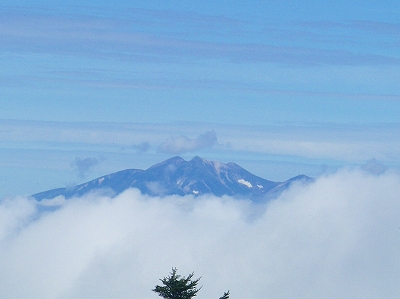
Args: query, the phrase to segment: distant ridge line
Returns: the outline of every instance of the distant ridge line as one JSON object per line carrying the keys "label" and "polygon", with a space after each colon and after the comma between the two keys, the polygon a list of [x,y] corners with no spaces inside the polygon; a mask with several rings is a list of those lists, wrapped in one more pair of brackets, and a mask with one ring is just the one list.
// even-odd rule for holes
{"label": "distant ridge line", "polygon": [[143,194],[162,197],[170,195],[192,195],[196,197],[205,194],[212,194],[216,196],[223,196],[244,197],[256,201],[274,198],[288,188],[294,182],[308,183],[314,179],[304,175],[299,175],[283,182],[275,182],[264,179],[249,172],[234,162],[224,163],[217,161],[210,161],[197,156],[188,161],[179,156],[175,156],[152,166],[145,170],[137,169],[127,169],[106,175],[73,187],[57,188],[31,195],[35,200],[51,199],[61,195],[67,199],[74,197],[80,197],[90,192],[97,191],[111,196],[115,196],[130,188],[137,188]]}

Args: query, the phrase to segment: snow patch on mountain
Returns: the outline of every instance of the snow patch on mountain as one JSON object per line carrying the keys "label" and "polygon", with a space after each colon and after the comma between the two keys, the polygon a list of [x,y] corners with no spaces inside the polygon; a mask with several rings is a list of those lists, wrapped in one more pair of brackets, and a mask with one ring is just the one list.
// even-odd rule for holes
{"label": "snow patch on mountain", "polygon": [[252,188],[253,187],[251,183],[247,181],[246,181],[243,179],[239,179],[238,182],[239,183],[244,185],[250,188]]}

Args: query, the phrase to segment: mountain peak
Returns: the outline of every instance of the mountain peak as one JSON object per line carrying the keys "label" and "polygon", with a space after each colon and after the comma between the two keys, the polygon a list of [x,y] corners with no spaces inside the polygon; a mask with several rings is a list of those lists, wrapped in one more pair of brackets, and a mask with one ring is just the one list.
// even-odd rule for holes
{"label": "mountain peak", "polygon": [[244,197],[255,200],[259,200],[269,197],[269,193],[274,192],[273,194],[283,191],[293,181],[303,181],[309,177],[301,176],[291,179],[285,182],[275,182],[266,180],[252,174],[235,163],[230,162],[226,164],[218,161],[209,161],[197,156],[193,157],[189,162],[178,156],[176,156],[154,165],[146,170],[134,169],[129,169],[110,174],[71,188],[59,188],[31,195],[37,200],[53,198],[60,195],[66,198],[78,197],[95,190],[99,191],[104,190],[112,191],[115,196],[129,188],[137,188],[144,194],[155,196],[178,195],[192,195],[196,196],[209,193],[218,196],[226,195]]}
{"label": "mountain peak", "polygon": [[175,157],[170,158],[164,161],[154,165],[147,169],[149,170],[155,168],[161,167],[165,167],[169,165],[173,165],[177,166],[185,162],[186,162],[183,158],[179,156],[175,156]]}
{"label": "mountain peak", "polygon": [[210,161],[209,161],[198,156],[194,156],[190,161],[187,161],[191,164],[198,164],[196,165],[203,164],[210,164]]}

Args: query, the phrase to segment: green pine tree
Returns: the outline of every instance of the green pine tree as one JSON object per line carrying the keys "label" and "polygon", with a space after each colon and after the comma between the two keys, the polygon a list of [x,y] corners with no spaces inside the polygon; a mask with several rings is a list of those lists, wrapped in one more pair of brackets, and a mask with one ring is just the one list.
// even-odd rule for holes
{"label": "green pine tree", "polygon": [[198,292],[201,288],[197,288],[198,283],[201,277],[197,279],[193,280],[192,279],[194,272],[190,274],[186,277],[182,277],[177,274],[177,269],[172,267],[172,271],[169,276],[165,277],[159,280],[162,282],[163,286],[158,285],[152,290],[165,299],[190,299],[196,296]]}
{"label": "green pine tree", "polygon": [[228,291],[223,293],[225,294],[221,297],[218,299],[229,299],[229,297],[230,293],[228,289]]}
{"label": "green pine tree", "polygon": [[[193,272],[186,277],[182,277],[177,274],[177,269],[173,267],[170,275],[159,280],[162,282],[163,286],[157,285],[152,291],[156,292],[161,297],[165,299],[190,299],[196,296],[199,290],[203,287],[197,288],[198,282],[200,281],[201,277],[197,279],[193,280],[194,272]],[[218,299],[229,299],[230,294],[229,290],[226,292],[224,292],[223,296]]]}

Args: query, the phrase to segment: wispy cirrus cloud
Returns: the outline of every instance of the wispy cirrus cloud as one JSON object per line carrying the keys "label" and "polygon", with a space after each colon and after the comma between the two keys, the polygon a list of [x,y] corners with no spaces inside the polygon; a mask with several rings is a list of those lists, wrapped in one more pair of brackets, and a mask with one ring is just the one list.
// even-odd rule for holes
{"label": "wispy cirrus cloud", "polygon": [[[364,31],[376,33],[380,35],[392,36],[396,36],[400,35],[400,23],[379,22],[375,21],[367,20],[348,20],[339,22],[337,21],[318,21],[300,22],[294,23],[304,27],[309,27],[315,29],[327,30],[332,29],[336,29],[340,28],[360,31]],[[346,36],[342,36],[343,38]]]}
{"label": "wispy cirrus cloud", "polygon": [[[103,153],[118,151],[122,148],[132,148],[138,151],[151,152],[150,144],[159,144],[158,151],[162,153],[175,154],[189,152],[212,147],[214,151],[224,151],[226,155],[235,151],[240,152],[287,155],[301,157],[330,159],[350,161],[368,161],[374,158],[383,161],[398,161],[397,153],[400,148],[400,127],[396,124],[373,124],[369,125],[345,124],[341,125],[312,123],[285,123],[265,126],[188,123],[145,124],[135,123],[76,123],[0,120],[0,141],[4,148],[25,149],[60,150],[83,151],[87,149],[95,151],[102,149]],[[205,132],[193,138],[187,136],[196,136],[200,130]],[[230,144],[229,148],[218,145],[220,144]],[[176,132],[180,133],[174,136]]]}
{"label": "wispy cirrus cloud", "polygon": [[[62,14],[49,11],[35,14],[17,10],[10,14],[3,10],[0,22],[0,33],[2,40],[1,49],[16,51],[54,53],[66,55],[105,58],[116,58],[132,60],[175,62],[182,61],[182,57],[194,59],[218,59],[224,61],[252,63],[256,62],[295,65],[391,65],[400,63],[400,57],[362,50],[353,51],[342,42],[353,45],[352,38],[342,41],[341,50],[336,46],[338,37],[334,32],[321,34],[306,30],[307,26],[301,27],[304,32],[300,33],[299,29],[289,24],[270,25],[268,29],[275,37],[259,41],[254,37],[246,40],[235,37],[231,32],[243,31],[243,37],[254,28],[248,28],[239,20],[195,14],[193,20],[187,15],[170,12],[154,12],[146,9],[148,20],[132,9],[130,18],[125,17],[126,12],[117,11],[110,17],[106,17],[101,14],[93,16],[78,14]],[[396,29],[396,24],[367,23],[368,27],[373,27],[372,34],[379,30],[391,32]],[[309,35],[318,46],[303,44],[304,35]],[[213,28],[224,28],[224,33],[211,31],[208,27],[210,22],[214,24]],[[281,41],[282,37],[288,41],[296,41],[280,45],[276,45],[276,39]],[[366,26],[363,22],[350,25],[355,28],[362,28]],[[197,40],[192,32],[200,29]],[[325,42],[318,42],[318,36],[323,36]],[[159,18],[161,13],[162,17],[155,22],[149,22],[153,18]],[[284,35],[275,34],[278,31],[285,31]],[[319,28],[324,24],[312,25]],[[215,41],[217,35],[219,42]],[[300,35],[300,40],[295,38]],[[259,27],[258,23],[253,26]]]}

